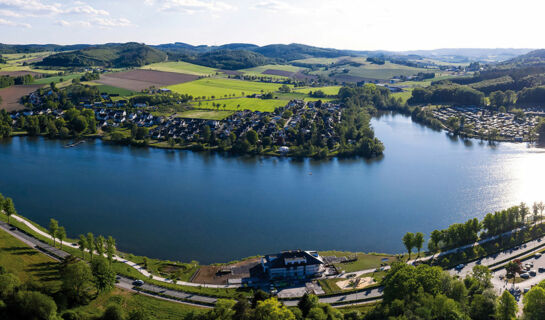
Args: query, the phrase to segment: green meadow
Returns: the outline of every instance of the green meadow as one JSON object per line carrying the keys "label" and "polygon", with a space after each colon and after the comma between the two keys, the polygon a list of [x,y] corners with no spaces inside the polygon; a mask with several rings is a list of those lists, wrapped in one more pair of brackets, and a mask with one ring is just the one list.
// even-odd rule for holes
{"label": "green meadow", "polygon": [[79,79],[80,78],[82,74],[80,73],[75,73],[77,74],[73,74],[61,76],[55,76],[43,78],[35,79],[33,83],[34,84],[49,84],[52,82],[58,83],[77,78]]}
{"label": "green meadow", "polygon": [[298,89],[292,90],[295,92],[307,94],[312,91],[313,92],[319,90],[323,91],[326,95],[337,95],[341,86],[326,86],[324,87],[309,87]]}
{"label": "green meadow", "polygon": [[311,74],[320,75],[325,77],[338,75],[339,76],[350,76],[373,79],[384,80],[388,80],[395,76],[401,76],[399,75],[408,76],[415,75],[420,72],[429,72],[429,70],[420,68],[409,67],[404,65],[395,64],[388,62],[382,65],[374,64],[364,61],[364,58],[354,58],[349,60],[354,62],[363,63],[361,66],[355,66],[347,64],[325,70],[325,68],[319,69],[321,70],[311,72]]}
{"label": "green meadow", "polygon": [[172,72],[189,74],[201,76],[212,75],[216,74],[217,70],[212,68],[207,67],[193,64],[187,62],[179,61],[177,62],[164,62],[152,64],[142,67],[142,69],[147,69],[168,72]]}
{"label": "green meadow", "polygon": [[274,92],[278,90],[281,85],[273,83],[267,83],[246,81],[230,79],[214,78],[205,78],[194,81],[166,87],[174,92],[185,94],[189,94],[195,97],[204,97],[207,99],[214,99],[232,97],[240,97],[252,94],[259,94],[263,92]]}
{"label": "green meadow", "polygon": [[176,117],[187,118],[197,119],[214,120],[221,120],[233,114],[233,111],[217,110],[203,110],[193,109],[195,110],[190,110],[179,113],[176,114]]}
{"label": "green meadow", "polygon": [[[237,111],[246,110],[266,112],[273,112],[277,107],[281,107],[285,106],[288,102],[288,100],[272,99],[239,98],[238,98],[232,99],[223,99],[211,101],[202,101],[194,104],[195,108],[203,109],[222,110],[228,110]],[[219,109],[217,105],[218,105],[219,103]]]}

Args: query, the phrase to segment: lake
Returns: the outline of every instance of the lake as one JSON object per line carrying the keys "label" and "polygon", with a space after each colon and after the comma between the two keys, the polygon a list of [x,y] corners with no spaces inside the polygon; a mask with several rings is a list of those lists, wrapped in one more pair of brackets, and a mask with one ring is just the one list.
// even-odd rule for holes
{"label": "lake", "polygon": [[368,161],[360,159],[315,161],[309,159],[301,161],[284,158],[232,157],[219,154],[140,148],[110,145],[99,140],[87,142],[72,148],[63,148],[66,142],[36,138],[18,137],[0,142],[0,192],[14,199],[17,211],[45,227],[52,216],[65,226],[70,237],[89,232],[115,237],[119,250],[156,258],[185,261],[196,260],[202,263],[222,262],[289,249],[339,250],[394,253],[403,251],[401,237],[406,231],[428,233],[440,228],[526,201],[545,200],[545,169],[545,153],[543,149],[530,148],[525,144],[502,143],[494,146],[474,140],[464,141],[413,123],[410,118],[399,115],[386,115],[372,121],[376,134],[386,145],[384,158]]}

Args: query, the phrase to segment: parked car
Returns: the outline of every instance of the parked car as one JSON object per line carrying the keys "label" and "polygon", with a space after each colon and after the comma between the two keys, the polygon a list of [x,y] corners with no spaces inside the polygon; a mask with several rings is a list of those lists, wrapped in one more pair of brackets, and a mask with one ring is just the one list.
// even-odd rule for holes
{"label": "parked car", "polygon": [[133,283],[133,285],[138,286],[140,286],[144,285],[144,281],[140,280],[135,280]]}
{"label": "parked car", "polygon": [[540,267],[539,266],[538,271],[541,273],[545,272],[545,267]]}
{"label": "parked car", "polygon": [[529,279],[530,277],[531,276],[527,273],[524,273],[520,274],[520,277],[523,279]]}
{"label": "parked car", "polygon": [[542,254],[538,252],[539,253],[535,253],[534,257],[537,259],[541,257],[542,255]]}
{"label": "parked car", "polygon": [[458,265],[454,268],[458,271],[462,270],[465,266],[464,264],[460,264]]}
{"label": "parked car", "polygon": [[525,293],[529,292],[530,288],[524,288],[524,293]]}
{"label": "parked car", "polygon": [[535,277],[537,275],[536,270],[533,270],[533,269],[529,271],[530,276]]}

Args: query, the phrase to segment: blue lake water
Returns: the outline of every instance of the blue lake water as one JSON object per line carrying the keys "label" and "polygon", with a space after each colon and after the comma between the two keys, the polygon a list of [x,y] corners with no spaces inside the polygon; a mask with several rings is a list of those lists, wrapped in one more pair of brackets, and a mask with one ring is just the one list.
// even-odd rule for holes
{"label": "blue lake water", "polygon": [[71,238],[86,232],[115,236],[119,250],[160,258],[185,261],[194,259],[203,263],[228,261],[248,256],[295,248],[324,250],[333,249],[371,252],[398,252],[402,251],[401,236],[408,231],[428,232],[525,201],[545,200],[545,153],[542,149],[528,148],[526,144],[504,143],[494,146],[474,140],[464,141],[413,123],[409,118],[399,115],[387,115],[372,121],[376,134],[386,145],[385,155],[381,160],[367,161],[361,159],[316,161],[312,160],[297,161],[283,158],[233,157],[217,154],[171,151],[110,145],[97,140],[85,143],[73,148],[63,148],[66,142],[35,138],[13,138],[0,142],[0,192],[13,198],[19,213],[45,226],[52,216],[65,226]]}

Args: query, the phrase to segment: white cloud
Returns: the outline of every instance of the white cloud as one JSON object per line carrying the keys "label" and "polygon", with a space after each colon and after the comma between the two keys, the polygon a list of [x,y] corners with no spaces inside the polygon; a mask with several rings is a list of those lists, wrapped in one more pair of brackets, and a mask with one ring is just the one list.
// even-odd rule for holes
{"label": "white cloud", "polygon": [[20,27],[27,28],[31,28],[31,25],[27,23],[20,23],[0,18],[0,24],[1,26]]}
{"label": "white cloud", "polygon": [[254,9],[271,11],[272,12],[278,12],[294,14],[297,13],[303,13],[306,11],[302,8],[296,7],[292,5],[282,1],[274,0],[268,0],[264,1],[261,1],[254,5]]}
{"label": "white cloud", "polygon": [[[159,9],[166,12],[171,11],[178,11],[190,14],[193,14],[197,12],[219,12],[223,11],[232,10],[236,8],[231,5],[224,2],[218,1],[192,0],[166,0],[161,3]],[[153,0],[146,0],[147,5],[159,3]]]}
{"label": "white cloud", "polygon": [[8,11],[16,10],[16,13],[20,16],[44,16],[53,15],[74,14],[78,14],[94,16],[104,16],[110,14],[105,10],[95,8],[90,5],[80,1],[76,1],[71,4],[49,3],[43,0],[0,0],[0,9],[13,9]]}
{"label": "white cloud", "polygon": [[93,19],[87,20],[69,21],[63,20],[59,20],[55,22],[58,25],[64,27],[78,26],[83,27],[98,27],[102,28],[125,27],[134,25],[127,19],[125,18],[119,18],[115,19],[109,18],[102,18],[98,17]]}
{"label": "white cloud", "polygon": [[11,17],[13,17],[17,18],[22,17],[22,15],[18,13],[11,10],[1,9],[0,10],[0,16]]}

